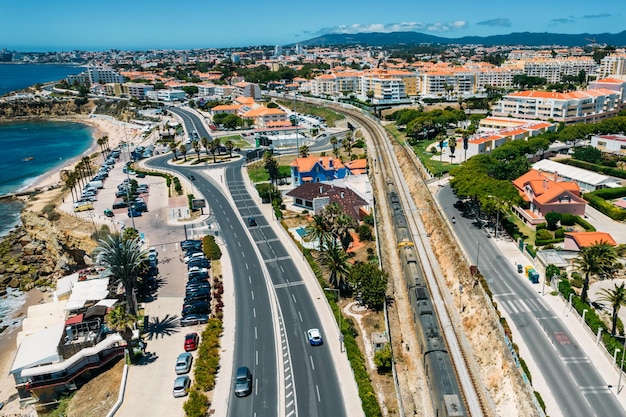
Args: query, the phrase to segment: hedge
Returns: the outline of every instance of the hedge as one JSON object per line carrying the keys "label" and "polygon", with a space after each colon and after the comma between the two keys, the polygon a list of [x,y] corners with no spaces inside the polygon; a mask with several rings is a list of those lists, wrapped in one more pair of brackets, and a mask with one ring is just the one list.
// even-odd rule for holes
{"label": "hedge", "polygon": [[604,189],[584,194],[583,198],[588,201],[591,206],[616,221],[622,221],[626,219],[626,210],[623,209],[616,206],[607,200],[610,200],[626,196],[626,188],[622,187],[621,188],[611,189]]}

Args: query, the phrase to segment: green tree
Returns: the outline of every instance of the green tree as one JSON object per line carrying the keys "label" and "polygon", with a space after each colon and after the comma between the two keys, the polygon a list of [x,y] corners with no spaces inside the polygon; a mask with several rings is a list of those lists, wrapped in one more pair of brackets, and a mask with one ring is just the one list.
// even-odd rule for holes
{"label": "green tree", "polygon": [[141,240],[137,237],[133,239],[123,239],[120,234],[113,234],[99,242],[99,246],[95,249],[95,254],[101,265],[105,266],[108,273],[114,277],[114,279],[122,283],[125,289],[127,312],[132,315],[136,315],[136,301],[134,296],[134,292],[137,287],[137,278],[142,266],[142,262],[147,258],[147,252],[141,249],[142,245]]}
{"label": "green tree", "polygon": [[386,297],[388,278],[387,273],[381,271],[377,265],[366,263],[356,263],[350,270],[349,281],[355,291],[360,294],[362,303],[373,310],[380,311],[384,306]]}
{"label": "green tree", "polygon": [[192,147],[196,153],[197,155],[197,156],[198,161],[200,157],[201,147],[200,142],[197,140],[193,140],[191,146],[192,144]]}
{"label": "green tree", "polygon": [[220,143],[218,139],[215,139],[209,142],[209,148],[210,152],[213,156],[213,161],[215,164],[216,160],[216,153],[217,155],[219,149]]}
{"label": "green tree", "polygon": [[179,152],[183,155],[185,163],[187,161],[186,159],[186,155],[188,151],[187,146],[186,144],[180,144],[179,149],[178,147]]}
{"label": "green tree", "polygon": [[329,284],[335,288],[340,289],[344,288],[347,277],[349,276],[350,270],[349,255],[333,240],[331,240],[328,247],[319,255],[319,262],[322,270],[328,274],[328,278]]}
{"label": "green tree", "polygon": [[306,145],[301,145],[299,149],[299,154],[301,158],[307,158],[309,155],[309,147]]}
{"label": "green tree", "polygon": [[279,167],[278,162],[273,156],[272,152],[268,151],[264,153],[264,167],[268,172],[271,184],[275,184],[278,179],[279,173]]}
{"label": "green tree", "polygon": [[387,343],[384,347],[376,351],[374,355],[374,362],[377,368],[377,372],[380,374],[385,374],[391,371],[392,367],[393,358],[390,346]]}
{"label": "green tree", "polygon": [[329,246],[329,242],[333,239],[331,231],[327,223],[322,215],[318,214],[313,215],[312,219],[305,227],[305,231],[304,240],[309,242],[314,241],[318,242],[318,246],[320,251],[324,250]]}
{"label": "green tree", "polygon": [[586,303],[587,301],[590,278],[593,276],[602,276],[613,269],[617,256],[614,247],[604,241],[600,242],[582,249],[574,260],[573,265],[584,275],[583,286],[581,293],[581,300]]}
{"label": "green tree", "polygon": [[210,141],[206,137],[202,137],[200,141],[201,144],[204,148],[207,155],[209,154],[210,145]]}
{"label": "green tree", "polygon": [[130,347],[132,339],[132,332],[137,321],[137,317],[126,310],[123,305],[118,305],[105,316],[105,322],[108,328],[119,333],[126,342],[128,347]]}
{"label": "green tree", "polygon": [[227,140],[224,144],[224,145],[229,153],[229,158],[232,158],[232,152],[234,148],[234,142],[231,140]]}
{"label": "green tree", "polygon": [[174,153],[174,159],[177,160],[177,157],[178,143],[174,142],[170,142],[169,145],[170,151]]}
{"label": "green tree", "polygon": [[560,221],[562,217],[561,213],[553,212],[547,212],[545,216],[546,221],[548,230],[555,231],[558,227],[559,221]]}
{"label": "green tree", "polygon": [[618,315],[621,306],[626,305],[626,284],[622,283],[621,285],[617,285],[612,289],[608,289],[606,288],[601,290],[599,300],[606,302],[610,304],[612,308],[612,316],[611,335],[615,335],[616,332]]}
{"label": "green tree", "polygon": [[598,149],[597,149],[592,146],[584,146],[582,147],[575,147],[573,154],[573,158],[591,163],[598,164],[602,162],[602,152]]}

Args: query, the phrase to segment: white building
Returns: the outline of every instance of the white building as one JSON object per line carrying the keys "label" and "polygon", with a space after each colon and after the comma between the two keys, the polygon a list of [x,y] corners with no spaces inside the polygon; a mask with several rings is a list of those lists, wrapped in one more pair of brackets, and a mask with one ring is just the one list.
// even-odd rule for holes
{"label": "white building", "polygon": [[69,75],[65,80],[71,85],[77,82],[81,84],[93,84],[124,83],[125,79],[123,75],[120,74],[116,71],[110,68],[101,66],[89,66],[86,71],[76,75]]}
{"label": "white building", "polygon": [[601,78],[616,76],[621,77],[626,77],[626,54],[613,54],[606,56],[601,60],[600,65],[598,72],[599,79]]}
{"label": "white building", "polygon": [[580,188],[582,192],[593,191],[600,189],[621,187],[621,180],[594,172],[560,163],[548,159],[544,159],[533,164],[532,168],[537,170],[554,174],[562,181],[568,181],[575,182]]}
{"label": "white building", "polygon": [[622,134],[616,134],[614,135],[595,135],[591,137],[591,146],[600,150],[603,152],[612,153],[622,155],[626,155],[626,136]]}
{"label": "white building", "polygon": [[182,101],[186,99],[186,93],[181,90],[156,90],[152,91],[147,91],[146,96],[152,100],[163,101],[165,102]]}

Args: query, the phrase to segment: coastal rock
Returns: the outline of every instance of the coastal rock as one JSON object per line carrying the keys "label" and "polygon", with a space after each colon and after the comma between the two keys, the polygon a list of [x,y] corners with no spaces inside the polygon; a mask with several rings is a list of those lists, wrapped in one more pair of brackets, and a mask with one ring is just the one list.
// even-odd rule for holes
{"label": "coastal rock", "polygon": [[22,250],[23,254],[27,256],[36,255],[42,254],[45,246],[38,242],[31,242],[27,244],[22,248]]}
{"label": "coastal rock", "polygon": [[19,288],[20,286],[20,282],[18,278],[16,277],[14,277],[9,281],[8,286],[8,287],[15,288]]}

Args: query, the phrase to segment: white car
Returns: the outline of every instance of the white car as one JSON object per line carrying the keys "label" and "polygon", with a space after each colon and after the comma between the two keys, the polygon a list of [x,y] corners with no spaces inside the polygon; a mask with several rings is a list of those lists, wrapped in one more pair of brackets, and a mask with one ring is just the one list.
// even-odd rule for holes
{"label": "white car", "polygon": [[203,252],[197,252],[195,253],[194,253],[185,257],[183,261],[184,261],[185,264],[189,262],[190,260],[195,259],[201,259],[205,258],[205,256]]}
{"label": "white car", "polygon": [[307,332],[307,337],[311,346],[316,346],[321,345],[323,344],[323,340],[320,331],[316,328],[312,328],[314,329],[309,329]]}

